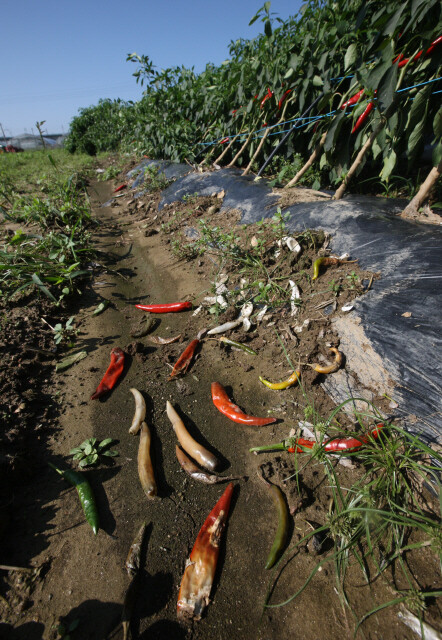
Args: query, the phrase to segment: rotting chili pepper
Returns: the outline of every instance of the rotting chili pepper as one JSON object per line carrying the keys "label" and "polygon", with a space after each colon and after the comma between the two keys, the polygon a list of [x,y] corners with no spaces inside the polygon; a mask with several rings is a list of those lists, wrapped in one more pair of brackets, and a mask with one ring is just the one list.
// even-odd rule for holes
{"label": "rotting chili pepper", "polygon": [[313,264],[313,274],[312,281],[317,279],[319,277],[320,267],[323,266],[337,265],[357,262],[357,260],[352,260],[344,259],[336,257],[319,257]]}
{"label": "rotting chili pepper", "polygon": [[271,569],[280,557],[286,544],[288,535],[289,515],[285,498],[279,486],[269,483],[269,489],[276,506],[278,515],[278,524],[273,543],[266,561],[265,569]]}
{"label": "rotting chili pepper", "polygon": [[240,476],[219,476],[200,469],[184,452],[177,444],[176,446],[176,456],[180,465],[187,474],[193,479],[206,484],[213,484],[243,479]]}
{"label": "rotting chili pepper", "polygon": [[91,396],[91,400],[96,399],[100,397],[112,389],[123,372],[124,364],[124,353],[121,348],[116,347],[111,350],[111,362],[94,394]]}
{"label": "rotting chili pepper", "polygon": [[183,352],[177,360],[169,377],[169,381],[175,376],[179,374],[185,374],[194,356],[196,350],[200,343],[199,339],[193,339]]}
{"label": "rotting chili pepper", "polygon": [[352,134],[358,131],[359,129],[364,123],[373,109],[374,107],[374,102],[370,101],[363,112],[358,118],[351,132]]}
{"label": "rotting chili pepper", "polygon": [[99,527],[99,519],[98,512],[93,492],[90,484],[86,478],[82,473],[69,469],[63,471],[51,463],[47,464],[63,477],[68,482],[77,489],[78,496],[87,521],[90,525],[95,535],[97,534]]}
{"label": "rotting chili pepper", "polygon": [[345,109],[347,106],[351,106],[357,104],[363,95],[365,90],[366,89],[362,89],[355,94],[340,107],[341,109]]}
{"label": "rotting chili pepper", "polygon": [[176,410],[172,406],[168,400],[166,403],[166,409],[167,415],[172,424],[173,429],[182,448],[195,460],[202,466],[210,471],[214,471],[219,464],[219,462],[215,455],[208,450],[194,439],[187,430],[182,420]]}
{"label": "rotting chili pepper", "polygon": [[335,355],[335,361],[330,365],[326,365],[312,364],[308,365],[313,368],[317,373],[326,374],[333,373],[337,371],[340,367],[342,363],[343,356],[341,352],[335,347],[331,347],[329,350]]}
{"label": "rotting chili pepper", "polygon": [[200,620],[204,609],[208,604],[217,563],[221,536],[227,520],[234,484],[230,482],[206,519],[198,534],[184,572],[180,587],[177,604],[177,615],[180,620]]}
{"label": "rotting chili pepper", "polygon": [[151,342],[158,345],[166,345],[171,344],[179,340],[180,339],[182,334],[177,334],[179,335],[169,338],[163,338],[160,336],[151,336],[147,339]]}
{"label": "rotting chili pepper", "polygon": [[212,382],[211,387],[212,399],[216,408],[228,418],[235,422],[252,426],[264,426],[276,422],[277,418],[271,417],[267,418],[251,416],[246,414],[236,405],[230,400],[223,386],[218,382]]}
{"label": "rotting chili pepper", "polygon": [[153,313],[163,313],[178,312],[186,310],[192,309],[192,303],[189,301],[182,302],[163,304],[144,305],[138,304],[134,306],[140,310],[147,311]]}
{"label": "rotting chili pepper", "polygon": [[301,374],[300,370],[295,370],[288,379],[277,383],[273,383],[259,376],[259,380],[266,386],[271,389],[278,390],[285,389],[292,386],[298,382]]}
{"label": "rotting chili pepper", "polygon": [[257,355],[257,352],[255,351],[250,347],[242,343],[237,342],[228,338],[224,336],[223,336],[218,339],[220,343],[222,343],[235,349],[241,350],[251,355]]}
{"label": "rotting chili pepper", "polygon": [[[351,436],[331,438],[325,441],[322,445],[322,449],[327,453],[343,453],[355,451],[368,443],[371,438],[377,439],[384,426],[381,422],[369,434],[361,436]],[[316,441],[293,437],[285,440],[279,443],[250,448],[249,452],[259,453],[266,451],[286,451],[290,453],[299,453],[306,452],[319,445]]]}
{"label": "rotting chili pepper", "polygon": [[278,111],[280,110],[286,98],[292,91],[292,89],[289,89],[285,91],[283,95],[280,99],[278,103]]}
{"label": "rotting chili pepper", "polygon": [[127,183],[123,183],[125,184],[122,184],[115,189],[114,190],[113,192],[116,193],[122,190],[127,187]]}

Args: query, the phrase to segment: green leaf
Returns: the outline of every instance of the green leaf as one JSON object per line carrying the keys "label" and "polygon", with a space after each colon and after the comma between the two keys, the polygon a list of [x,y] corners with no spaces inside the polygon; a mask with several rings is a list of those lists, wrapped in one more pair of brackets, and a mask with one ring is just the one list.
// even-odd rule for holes
{"label": "green leaf", "polygon": [[113,450],[109,450],[102,453],[104,454],[101,455],[105,456],[114,457],[119,455],[119,453],[117,451]]}
{"label": "green leaf", "polygon": [[401,16],[404,10],[407,6],[409,2],[402,4],[388,21],[383,30],[383,35],[386,36],[392,35],[395,31],[398,24]]}
{"label": "green leaf", "polygon": [[437,167],[441,162],[442,160],[442,141],[439,141],[435,148],[434,149],[432,155],[433,166]]}
{"label": "green leaf", "polygon": [[406,127],[406,130],[410,132],[414,129],[419,122],[424,118],[428,104],[428,100],[432,89],[430,85],[428,85],[419,90],[414,99],[410,110]]}
{"label": "green leaf", "polygon": [[97,449],[99,451],[101,451],[108,446],[114,442],[114,439],[110,438],[106,438],[108,439],[105,439],[98,444]]}
{"label": "green leaf", "polygon": [[336,143],[337,137],[339,136],[340,130],[344,121],[344,113],[340,112],[334,119],[328,131],[326,139],[324,145],[324,150],[327,152],[334,148]]}
{"label": "green leaf", "polygon": [[80,447],[76,447],[72,449],[69,452],[70,455],[77,454],[79,453],[82,454],[82,449]]}
{"label": "green leaf", "polygon": [[356,43],[352,43],[347,49],[347,50],[344,57],[344,70],[346,71],[352,67],[356,61],[358,56],[358,46]]}
{"label": "green leaf", "polygon": [[385,73],[379,83],[379,86],[377,94],[379,108],[381,112],[385,112],[393,102],[396,90],[398,69],[396,65],[390,65],[389,69]]}
{"label": "green leaf", "polygon": [[32,280],[46,296],[54,302],[56,303],[57,301],[56,299],[46,286],[43,283],[39,277],[36,273],[32,273]]}
{"label": "green leaf", "polygon": [[84,454],[85,452],[86,456],[89,456],[92,452],[93,448],[91,444],[89,443],[85,446],[84,450]]}
{"label": "green leaf", "polygon": [[270,20],[266,20],[265,23],[264,28],[265,34],[267,37],[271,37],[272,35],[272,28]]}
{"label": "green leaf", "polygon": [[56,364],[55,371],[58,372],[63,371],[83,359],[87,356],[87,351],[81,351],[69,356]]}
{"label": "green leaf", "polygon": [[391,150],[390,154],[384,158],[384,163],[383,168],[380,174],[380,178],[385,182],[387,182],[391,174],[394,169],[396,164],[397,158],[395,151]]}
{"label": "green leaf", "polygon": [[435,116],[433,122],[433,129],[434,135],[436,140],[440,140],[442,137],[442,107],[440,107]]}
{"label": "green leaf", "polygon": [[313,86],[318,87],[322,87],[323,85],[323,81],[321,77],[317,75],[314,75],[312,81]]}

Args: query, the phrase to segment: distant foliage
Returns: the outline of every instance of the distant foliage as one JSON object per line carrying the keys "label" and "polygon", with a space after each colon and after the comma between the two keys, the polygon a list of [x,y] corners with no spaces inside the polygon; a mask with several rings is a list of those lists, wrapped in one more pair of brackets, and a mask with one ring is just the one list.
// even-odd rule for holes
{"label": "distant foliage", "polygon": [[[270,11],[270,1],[263,4],[251,21],[262,20],[265,32],[253,40],[238,40],[230,43],[230,58],[218,66],[208,64],[201,74],[182,67],[158,71],[147,56],[133,53],[126,58],[138,66],[133,76],[146,87],[142,100],[134,104],[106,101],[82,111],[72,122],[67,145],[71,151],[115,150],[122,145],[153,157],[181,161],[217,157],[236,134],[241,134],[223,159],[223,165],[231,161],[250,132],[256,131],[236,164],[245,166],[253,156],[267,128],[271,127],[257,160],[261,164],[291,126],[298,127],[269,168],[270,173],[287,173],[287,166],[294,161],[301,166],[322,139],[322,145],[315,181],[336,184],[345,176],[356,155],[381,122],[384,126],[358,170],[365,181],[379,177],[385,185],[394,173],[409,171],[420,157],[425,144],[433,143],[433,163],[438,164],[442,157],[442,109],[440,105],[441,75],[442,31],[441,4],[439,0],[393,1],[381,4],[375,0],[310,0],[297,16],[282,20]],[[297,121],[311,103],[320,98],[307,120]],[[358,91],[364,91],[353,105],[345,105]]]}

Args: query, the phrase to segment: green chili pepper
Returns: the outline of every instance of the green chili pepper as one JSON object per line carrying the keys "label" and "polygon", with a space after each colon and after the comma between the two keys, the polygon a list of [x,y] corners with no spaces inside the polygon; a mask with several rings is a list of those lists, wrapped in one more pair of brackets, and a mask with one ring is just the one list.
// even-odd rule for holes
{"label": "green chili pepper", "polygon": [[94,496],[92,489],[88,481],[83,474],[70,469],[63,471],[56,467],[55,465],[48,463],[50,467],[59,473],[67,482],[76,487],[82,507],[86,517],[87,522],[90,524],[95,535],[97,534],[99,527],[99,518]]}
{"label": "green chili pepper", "polygon": [[242,343],[237,342],[223,336],[219,338],[219,341],[233,348],[236,348],[242,350],[251,355],[257,355],[257,352],[255,351],[250,347]]}
{"label": "green chili pepper", "polygon": [[273,544],[269,553],[265,567],[265,569],[269,569],[273,567],[276,562],[280,557],[283,550],[286,544],[288,533],[288,511],[286,502],[283,494],[280,488],[276,485],[270,484],[268,489],[271,491],[278,513],[278,525]]}

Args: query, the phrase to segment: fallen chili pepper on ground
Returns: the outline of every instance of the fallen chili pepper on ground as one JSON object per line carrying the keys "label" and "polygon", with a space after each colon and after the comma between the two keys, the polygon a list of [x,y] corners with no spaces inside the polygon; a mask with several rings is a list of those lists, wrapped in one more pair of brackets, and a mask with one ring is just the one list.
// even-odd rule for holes
{"label": "fallen chili pepper on ground", "polygon": [[77,492],[87,521],[90,525],[95,535],[97,534],[99,527],[99,518],[94,496],[92,489],[87,479],[82,473],[69,469],[63,471],[51,463],[47,464],[58,473],[68,482],[77,489]]}
{"label": "fallen chili pepper on ground", "polygon": [[285,389],[299,382],[300,377],[301,373],[300,370],[295,370],[287,380],[280,382],[276,383],[272,383],[265,379],[260,376],[259,379],[264,385],[271,389],[278,390]]}
{"label": "fallen chili pepper on ground", "polygon": [[122,190],[127,187],[127,184],[125,183],[123,184],[122,184],[116,188],[113,192],[116,193]]}
{"label": "fallen chili pepper on ground", "polygon": [[192,309],[192,304],[189,300],[184,302],[161,304],[145,305],[138,304],[134,306],[140,310],[147,311],[153,313],[163,313],[178,312],[186,310]]}
{"label": "fallen chili pepper on ground", "polygon": [[268,485],[278,513],[278,524],[273,543],[266,562],[265,569],[271,569],[279,559],[283,551],[287,541],[289,521],[289,516],[287,504],[281,489],[277,486],[269,483]]}
{"label": "fallen chili pepper on ground", "polygon": [[176,362],[170,375],[168,380],[170,380],[175,376],[179,374],[185,374],[195,354],[196,350],[200,343],[200,340],[194,339],[186,348]]}
{"label": "fallen chili pepper on ground", "polygon": [[329,350],[335,355],[335,361],[330,365],[310,364],[309,366],[313,368],[317,373],[326,374],[333,373],[337,371],[340,367],[342,363],[343,358],[343,354],[335,347],[331,347]]}
{"label": "fallen chili pepper on ground", "polygon": [[124,353],[121,348],[116,347],[111,350],[111,362],[99,385],[94,393],[91,397],[92,400],[100,397],[112,389],[123,372],[124,364]]}
{"label": "fallen chili pepper on ground", "polygon": [[226,337],[222,336],[217,340],[223,344],[235,349],[241,350],[251,355],[257,355],[257,352],[255,351],[250,347],[242,343],[237,342]]}
{"label": "fallen chili pepper on ground", "polygon": [[313,264],[313,274],[312,281],[317,279],[319,276],[321,267],[333,265],[339,265],[347,263],[353,263],[358,261],[356,260],[352,260],[344,259],[336,257],[319,257]]}
{"label": "fallen chili pepper on ground", "polygon": [[215,406],[221,413],[233,421],[242,424],[253,426],[264,426],[276,422],[277,419],[272,417],[267,418],[251,416],[246,414],[236,405],[230,400],[223,386],[218,382],[213,382],[211,386],[212,399]]}
{"label": "fallen chili pepper on ground", "polygon": [[190,620],[199,620],[208,603],[216,568],[219,552],[220,539],[227,520],[234,484],[230,483],[206,519],[198,534],[183,575],[179,592],[177,606],[177,615],[179,619]]}
{"label": "fallen chili pepper on ground", "polygon": [[[345,453],[354,451],[360,448],[372,439],[377,439],[384,425],[379,423],[374,430],[363,436],[350,436],[331,438],[322,443],[321,447],[327,453]],[[298,453],[307,452],[320,444],[313,440],[309,440],[302,438],[293,437],[276,444],[260,446],[249,449],[249,452],[259,453],[266,451],[287,451],[290,453]]]}

